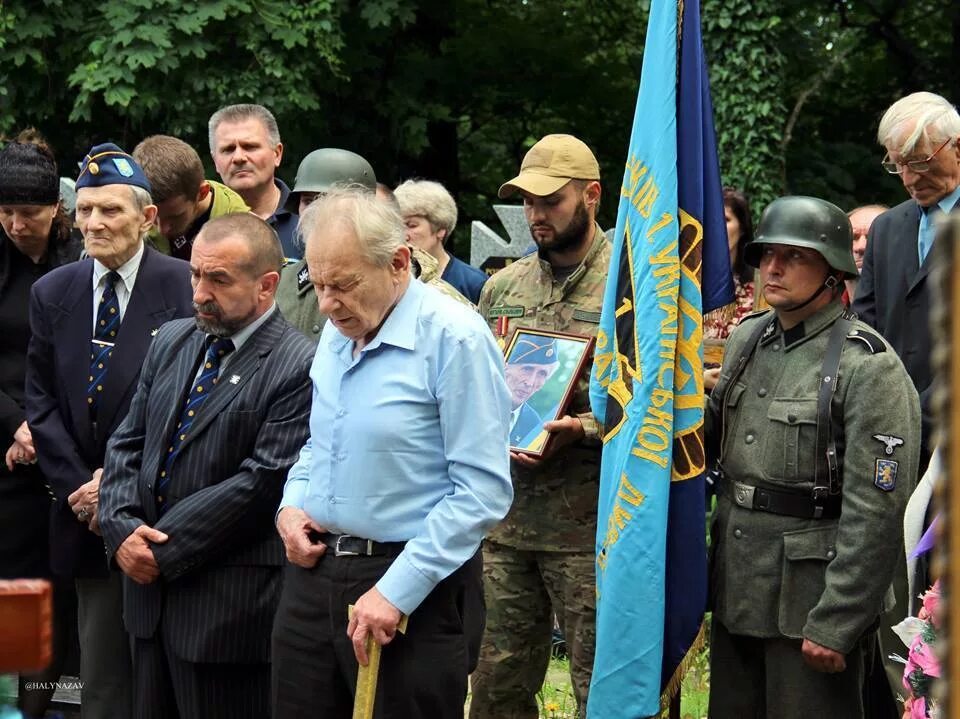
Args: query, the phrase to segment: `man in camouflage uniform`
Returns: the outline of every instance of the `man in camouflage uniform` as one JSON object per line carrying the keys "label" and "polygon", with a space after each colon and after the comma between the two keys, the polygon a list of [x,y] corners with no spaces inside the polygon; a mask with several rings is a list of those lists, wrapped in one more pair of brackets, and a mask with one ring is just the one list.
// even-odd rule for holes
{"label": "man in camouflage uniform", "polygon": [[[289,195],[287,209],[293,213],[302,212],[317,195],[327,192],[334,185],[359,184],[380,195],[373,168],[363,157],[350,151],[334,148],[322,148],[309,153],[299,165],[294,188]],[[316,344],[327,318],[320,313],[317,299],[310,282],[306,258],[287,264],[282,270],[276,296],[277,305],[286,319]],[[440,278],[437,261],[426,253],[412,247],[411,267],[417,278],[459,301],[473,305],[451,286]],[[399,207],[394,199],[393,204]]]}
{"label": "man in camouflage uniform", "polygon": [[[595,644],[595,549],[601,445],[598,424],[590,411],[588,396],[589,366],[578,380],[566,416],[542,425],[551,437],[542,458],[512,452],[513,506],[504,521],[490,534],[484,546],[484,570],[487,624],[479,665],[472,677],[471,719],[537,718],[536,698],[548,665],[554,612],[566,636],[574,691],[581,718],[585,715]],[[601,195],[599,167],[589,147],[570,135],[547,135],[526,154],[519,175],[500,187],[500,198],[519,191],[538,252],[520,259],[491,277],[480,296],[480,312],[505,343],[518,327],[533,328],[596,336],[611,249],[595,219]]]}
{"label": "man in camouflage uniform", "polygon": [[816,198],[788,197],[776,200],[764,212],[755,239],[746,247],[746,262],[760,269],[764,295],[773,310],[746,317],[729,339],[719,382],[711,395],[707,415],[708,440],[718,448],[723,472],[712,530],[711,592],[713,604],[710,717],[716,719],[751,717],[864,717],[861,693],[865,664],[875,645],[875,630],[902,546],[902,516],[915,477],[920,447],[920,415],[918,395],[896,353],[871,328],[845,314],[839,301],[844,278],[856,278],[850,222],[839,208]]}

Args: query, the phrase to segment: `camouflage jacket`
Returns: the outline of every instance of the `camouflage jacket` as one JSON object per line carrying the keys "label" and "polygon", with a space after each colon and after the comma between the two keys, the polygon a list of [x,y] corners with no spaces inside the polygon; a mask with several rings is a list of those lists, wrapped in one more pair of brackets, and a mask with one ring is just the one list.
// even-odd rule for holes
{"label": "camouflage jacket", "polygon": [[[508,515],[488,536],[493,541],[523,549],[546,551],[574,551],[593,552],[595,548],[601,449],[598,424],[590,411],[588,391],[592,363],[588,363],[577,384],[566,414],[580,418],[586,435],[582,441],[566,447],[533,470],[513,463],[514,502]],[[562,283],[555,280],[550,264],[535,253],[517,260],[492,276],[481,293],[479,309],[495,332],[499,317],[508,317],[507,339],[520,327],[550,330],[596,337],[612,248],[597,224],[591,246],[580,266]]]}
{"label": "camouflage jacket", "polygon": [[[310,281],[306,259],[300,259],[283,267],[276,293],[276,302],[281,312],[290,323],[315,343],[319,340],[326,318],[319,310],[317,297]],[[440,278],[436,259],[417,248],[411,247],[414,264],[413,271],[419,279],[458,301],[473,307],[472,303],[448,283]],[[420,268],[418,275],[416,267]]]}
{"label": "camouflage jacket", "polygon": [[[711,590],[714,616],[732,633],[748,636],[806,638],[842,653],[848,653],[879,613],[902,546],[902,519],[905,505],[915,483],[920,446],[919,397],[896,352],[866,324],[855,321],[845,340],[831,405],[832,425],[842,480],[840,518],[807,519],[744,508],[733,502],[730,481],[811,497],[817,456],[817,403],[821,369],[831,329],[843,310],[837,302],[828,306],[785,332],[770,311],[746,317],[729,338],[719,382],[711,394],[706,415],[707,440],[719,449],[726,477],[712,525]],[[761,322],[765,329],[755,350],[739,373],[737,367],[741,351]]]}

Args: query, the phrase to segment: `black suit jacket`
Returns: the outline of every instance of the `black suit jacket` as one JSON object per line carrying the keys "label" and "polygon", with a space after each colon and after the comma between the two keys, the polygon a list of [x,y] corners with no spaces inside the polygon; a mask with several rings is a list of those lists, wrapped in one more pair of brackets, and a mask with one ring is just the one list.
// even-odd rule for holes
{"label": "black suit jacket", "polygon": [[96,433],[90,419],[86,396],[93,324],[93,259],[85,259],[53,270],[33,284],[30,302],[31,341],[29,345],[26,384],[26,411],[41,468],[55,496],[51,525],[51,567],[61,576],[105,576],[108,569],[102,540],[76,519],[67,502],[67,497],[90,479],[94,470],[103,466],[107,438],[126,416],[147,350],[158,328],[170,319],[193,316],[189,264],[146,248],[144,252],[109,365],[99,409]]}
{"label": "black suit jacket", "polygon": [[174,321],[162,328],[149,352],[128,417],[110,439],[100,493],[101,528],[111,557],[136,528],[144,523],[168,534],[168,542],[151,547],[162,574],[159,580],[144,586],[125,578],[124,617],[128,631],[140,639],[154,636],[161,624],[174,652],[184,660],[195,662],[261,662],[269,660],[270,634],[280,592],[280,570],[286,555],[273,523],[286,476],[307,438],[311,396],[309,372],[315,347],[275,311],[233,356],[197,414],[170,471],[166,513],[159,519],[155,499],[155,485],[186,395],[196,374],[205,339],[192,320]]}
{"label": "black suit jacket", "polygon": [[890,343],[901,359],[920,396],[923,428],[923,451],[921,457],[921,473],[929,458],[929,442],[932,425],[931,409],[932,377],[930,362],[931,351],[930,314],[932,290],[929,275],[938,254],[936,241],[921,266],[919,262],[918,248],[919,210],[916,202],[911,199],[885,212],[875,219],[869,232],[866,253],[852,309],[865,322],[878,330]]}

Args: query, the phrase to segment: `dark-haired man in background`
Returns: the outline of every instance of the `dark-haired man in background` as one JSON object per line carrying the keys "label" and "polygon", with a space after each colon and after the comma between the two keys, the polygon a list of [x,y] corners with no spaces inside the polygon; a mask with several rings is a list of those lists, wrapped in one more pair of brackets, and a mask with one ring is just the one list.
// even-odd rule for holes
{"label": "dark-haired man in background", "polygon": [[249,207],[238,194],[223,184],[205,179],[202,163],[198,154],[191,146],[177,138],[164,135],[154,135],[143,140],[134,149],[132,154],[142,168],[152,187],[152,196],[157,208],[157,222],[160,237],[151,238],[157,248],[164,253],[189,261],[193,242],[203,225],[210,220],[228,214],[249,211]]}

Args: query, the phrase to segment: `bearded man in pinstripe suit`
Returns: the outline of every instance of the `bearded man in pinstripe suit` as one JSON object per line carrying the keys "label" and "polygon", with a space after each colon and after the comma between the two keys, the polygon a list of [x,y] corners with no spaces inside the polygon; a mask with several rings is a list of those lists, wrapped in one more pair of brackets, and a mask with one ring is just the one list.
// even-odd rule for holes
{"label": "bearded man in pinstripe suit", "polygon": [[279,596],[284,550],[272,523],[285,478],[307,437],[313,345],[287,323],[273,302],[283,253],[273,230],[256,216],[236,213],[207,223],[195,241],[191,261],[196,317],[163,325],[149,350],[129,415],[110,440],[100,492],[100,522],[109,558],[125,573],[124,621],[133,638],[135,715],[142,719],[236,719],[269,717],[269,658],[271,625]]}

